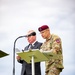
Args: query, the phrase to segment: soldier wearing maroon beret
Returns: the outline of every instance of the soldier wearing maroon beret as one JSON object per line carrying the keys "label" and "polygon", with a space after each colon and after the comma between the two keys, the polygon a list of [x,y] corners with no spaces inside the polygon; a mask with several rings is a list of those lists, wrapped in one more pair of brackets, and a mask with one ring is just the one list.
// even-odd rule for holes
{"label": "soldier wearing maroon beret", "polygon": [[49,28],[47,25],[44,25],[40,27],[37,29],[40,31],[42,31]]}
{"label": "soldier wearing maroon beret", "polygon": [[59,75],[62,71],[64,67],[63,65],[63,61],[62,48],[62,42],[60,37],[54,34],[52,34],[50,33],[50,29],[48,25],[42,25],[42,26],[38,28],[38,30],[41,34],[42,38],[46,39],[46,40],[42,45],[40,49],[41,52],[44,53],[50,53],[51,52],[58,55],[60,54],[62,56],[57,59],[49,59],[49,61],[45,61],[46,66],[45,75]]}

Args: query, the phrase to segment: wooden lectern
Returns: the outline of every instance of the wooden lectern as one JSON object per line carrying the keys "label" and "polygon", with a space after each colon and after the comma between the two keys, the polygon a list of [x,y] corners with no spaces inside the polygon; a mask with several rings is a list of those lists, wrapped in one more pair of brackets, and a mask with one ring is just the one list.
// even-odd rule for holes
{"label": "wooden lectern", "polygon": [[4,57],[5,56],[10,55],[0,50],[0,58]]}
{"label": "wooden lectern", "polygon": [[34,64],[35,62],[39,62],[46,61],[50,59],[57,59],[61,56],[59,55],[58,57],[58,55],[51,52],[49,53],[42,53],[37,49],[33,49],[35,50],[29,50],[22,52],[17,52],[18,55],[24,60],[28,63],[32,63],[32,75],[35,75],[35,71]]}
{"label": "wooden lectern", "polygon": [[56,55],[52,53],[47,53],[49,54],[43,53],[42,53],[37,49],[32,49],[34,50],[30,50],[22,52],[18,52],[17,54],[24,60],[28,63],[32,63],[32,75],[35,75],[35,71],[34,64],[35,62],[39,62],[46,61],[50,59],[58,59],[57,55]]}

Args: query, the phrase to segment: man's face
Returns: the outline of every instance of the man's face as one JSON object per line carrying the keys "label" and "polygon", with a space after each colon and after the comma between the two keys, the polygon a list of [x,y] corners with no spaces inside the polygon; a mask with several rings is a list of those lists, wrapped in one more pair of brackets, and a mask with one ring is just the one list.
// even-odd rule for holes
{"label": "man's face", "polygon": [[47,39],[50,34],[49,31],[49,29],[46,29],[40,32],[41,36],[45,39]]}
{"label": "man's face", "polygon": [[27,39],[30,44],[34,42],[36,40],[36,36],[30,36],[28,37],[27,38]]}
{"label": "man's face", "polygon": [[28,35],[27,39],[30,44],[34,42],[36,39],[36,35],[34,31],[32,30],[30,30],[27,35]]}

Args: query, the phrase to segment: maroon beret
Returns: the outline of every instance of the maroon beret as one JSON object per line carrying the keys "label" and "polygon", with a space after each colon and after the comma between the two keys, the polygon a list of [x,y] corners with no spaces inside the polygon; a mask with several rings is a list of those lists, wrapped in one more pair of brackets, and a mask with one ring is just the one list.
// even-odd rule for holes
{"label": "maroon beret", "polygon": [[42,31],[50,27],[46,26],[48,25],[44,25],[40,27],[39,26],[38,31]]}

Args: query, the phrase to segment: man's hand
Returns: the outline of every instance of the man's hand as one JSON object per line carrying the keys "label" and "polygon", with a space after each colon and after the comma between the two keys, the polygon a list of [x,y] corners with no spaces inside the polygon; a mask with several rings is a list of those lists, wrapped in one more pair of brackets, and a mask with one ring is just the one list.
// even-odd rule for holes
{"label": "man's hand", "polygon": [[16,59],[19,60],[22,58],[20,56],[16,56]]}

